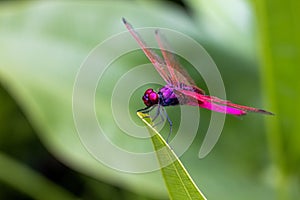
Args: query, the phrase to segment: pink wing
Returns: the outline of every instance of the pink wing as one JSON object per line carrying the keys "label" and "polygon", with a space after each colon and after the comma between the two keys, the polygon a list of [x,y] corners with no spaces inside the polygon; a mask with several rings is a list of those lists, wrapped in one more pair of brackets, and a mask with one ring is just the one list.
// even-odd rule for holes
{"label": "pink wing", "polygon": [[173,88],[179,88],[183,86],[192,86],[200,92],[204,93],[204,91],[196,87],[194,82],[187,72],[182,68],[180,64],[175,57],[173,53],[170,52],[170,48],[166,40],[158,30],[155,31],[156,39],[162,53],[164,60],[151,49],[147,45],[140,36],[134,29],[130,23],[129,23],[123,18],[122,20],[126,27],[137,42],[145,54],[152,63],[157,71],[169,86]]}
{"label": "pink wing", "polygon": [[[162,35],[158,28],[155,32],[156,39],[157,41],[163,56],[171,79],[171,83],[174,88],[180,88],[184,85],[185,86],[195,86],[194,80],[193,80],[185,69],[184,69],[176,58],[174,54],[171,52],[172,50],[169,45],[166,38]],[[204,93],[205,92],[198,88],[200,90]]]}
{"label": "pink wing", "polygon": [[170,88],[172,88],[176,94],[181,104],[186,104],[186,102],[192,102],[196,103],[198,101],[192,98],[185,97],[176,91],[178,89],[184,89],[185,87],[189,88],[193,88],[199,93],[204,94],[204,91],[196,86],[194,82],[187,72],[182,68],[180,64],[175,57],[173,53],[170,52],[170,48],[166,40],[158,30],[155,31],[156,39],[162,53],[164,60],[152,50],[150,49],[140,36],[134,29],[130,23],[129,23],[123,18],[122,20],[126,27],[137,42],[145,54],[152,63],[162,78],[163,78]]}
{"label": "pink wing", "polygon": [[171,49],[167,40],[160,32],[161,31],[157,30],[155,32],[156,39],[157,41],[165,61],[171,80],[171,84],[168,85],[168,87],[172,88],[178,99],[181,105],[182,104],[196,104],[201,100],[193,98],[189,96],[183,95],[179,92],[182,90],[186,90],[195,92],[199,94],[204,94],[205,92],[201,89],[196,86],[193,80],[188,73],[181,65],[178,61],[175,56],[171,51]]}
{"label": "pink wing", "polygon": [[188,105],[197,106],[211,110],[222,113],[240,116],[245,114],[248,112],[253,112],[271,115],[273,115],[273,113],[260,109],[241,105],[235,104],[229,101],[220,99],[216,97],[197,93],[193,91],[184,90],[180,90],[180,94],[181,92],[182,94],[198,100],[198,102],[196,105],[193,100],[193,102],[189,102],[187,103]]}
{"label": "pink wing", "polygon": [[166,66],[166,64],[159,55],[157,55],[154,51],[150,49],[140,36],[133,28],[131,24],[127,22],[125,18],[122,18],[123,22],[124,23],[126,27],[137,42],[145,54],[154,66],[155,68],[166,83],[171,84],[171,79],[169,74],[170,74],[168,70],[165,66]]}

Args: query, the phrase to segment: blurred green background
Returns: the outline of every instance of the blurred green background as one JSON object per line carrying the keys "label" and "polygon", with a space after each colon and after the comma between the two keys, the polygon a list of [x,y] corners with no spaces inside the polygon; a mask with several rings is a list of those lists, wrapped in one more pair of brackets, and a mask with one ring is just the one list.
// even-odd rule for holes
{"label": "blurred green background", "polygon": [[[298,22],[300,5],[297,0],[279,1],[230,0],[225,2],[220,0],[152,1],[139,0],[114,2],[102,1],[27,1],[0,1],[0,8],[0,148],[0,199],[168,199],[167,193],[159,171],[145,174],[129,174],[116,171],[106,167],[93,159],[82,146],[75,130],[72,117],[72,89],[77,71],[87,55],[94,47],[112,35],[126,30],[120,19],[125,16],[135,27],[145,27],[154,26],[174,29],[190,36],[202,44],[215,61],[222,75],[226,89],[228,99],[242,104],[265,108],[275,113],[274,117],[251,114],[240,120],[234,117],[227,117],[222,135],[216,146],[208,156],[201,160],[197,157],[199,148],[210,116],[208,111],[203,111],[203,120],[194,143],[181,158],[183,163],[198,186],[208,199],[297,199],[300,194],[300,128],[299,117],[300,85],[298,75],[300,63],[300,30]],[[123,64],[148,60],[140,53],[136,56],[130,56]],[[137,108],[144,107],[139,98],[130,109],[134,113]],[[125,69],[114,68],[113,73],[120,75]],[[109,110],[99,113],[105,116]],[[200,80],[195,81],[202,87]]]}

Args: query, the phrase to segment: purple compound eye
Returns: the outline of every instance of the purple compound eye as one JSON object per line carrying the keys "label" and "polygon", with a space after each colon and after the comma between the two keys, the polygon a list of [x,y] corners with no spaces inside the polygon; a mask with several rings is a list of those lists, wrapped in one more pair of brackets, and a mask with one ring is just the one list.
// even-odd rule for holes
{"label": "purple compound eye", "polygon": [[144,102],[144,103],[146,106],[150,106],[154,105],[158,103],[158,95],[151,87],[149,90],[148,88],[145,92],[143,97],[142,98]]}

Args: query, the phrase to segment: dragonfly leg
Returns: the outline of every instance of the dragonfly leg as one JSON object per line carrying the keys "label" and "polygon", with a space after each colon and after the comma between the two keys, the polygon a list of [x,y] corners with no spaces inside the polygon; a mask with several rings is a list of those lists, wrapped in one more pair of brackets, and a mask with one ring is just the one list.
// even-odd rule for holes
{"label": "dragonfly leg", "polygon": [[146,113],[148,113],[153,110],[156,106],[157,105],[152,105],[154,106],[149,106],[142,109],[137,110],[137,112],[141,112],[145,114]]}
{"label": "dragonfly leg", "polygon": [[161,107],[159,104],[155,115],[152,120],[154,122],[156,119],[160,114]]}
{"label": "dragonfly leg", "polygon": [[[170,128],[169,133],[167,137],[166,142],[168,143],[170,137],[172,132],[172,128],[173,124],[166,111],[164,108],[165,107],[159,107],[158,109],[158,113],[155,117],[155,118],[159,117],[157,116],[160,115],[161,119],[160,121],[153,125],[153,127],[154,127],[164,122],[165,121],[164,114],[165,116],[167,121],[168,121]],[[163,112],[160,111],[163,110]],[[154,118],[153,121],[155,120]]]}
{"label": "dragonfly leg", "polygon": [[[141,109],[137,110],[137,112],[148,113],[150,112],[158,105],[158,107],[155,115],[152,120],[154,122],[157,118],[159,115],[161,118],[161,120],[155,124],[154,123],[153,127],[157,126],[165,121],[164,114],[169,124],[170,128],[169,134],[168,134],[166,142],[168,143],[168,141],[171,135],[172,131],[172,124],[173,126],[172,122],[163,106],[160,106],[160,104],[157,104],[152,106],[151,106]],[[147,118],[150,116],[145,117]],[[163,111],[163,112],[161,111],[162,109]]]}
{"label": "dragonfly leg", "polygon": [[164,113],[169,124],[170,128],[169,134],[168,134],[166,142],[168,143],[170,137],[172,132],[172,126],[173,126],[172,122],[167,113],[165,109],[164,112]]}
{"label": "dragonfly leg", "polygon": [[[159,117],[158,116],[159,114],[161,118],[161,120],[160,121],[153,125],[153,127],[154,127],[164,122],[165,120],[163,114],[161,113],[161,109],[165,109],[162,107],[163,108],[160,107],[158,108],[159,110],[157,115],[155,118]],[[153,121],[155,120],[154,118]]]}

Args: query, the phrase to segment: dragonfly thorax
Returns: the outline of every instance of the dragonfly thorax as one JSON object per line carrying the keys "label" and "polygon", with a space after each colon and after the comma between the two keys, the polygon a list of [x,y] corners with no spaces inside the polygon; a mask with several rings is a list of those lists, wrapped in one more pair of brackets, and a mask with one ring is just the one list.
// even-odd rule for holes
{"label": "dragonfly thorax", "polygon": [[144,103],[147,107],[150,107],[156,104],[159,104],[163,106],[167,106],[178,105],[179,103],[179,101],[172,89],[166,86],[159,90],[159,92],[155,92],[152,88],[147,89],[144,94],[142,98]]}
{"label": "dragonfly thorax", "polygon": [[163,106],[171,106],[178,105],[179,103],[179,101],[176,95],[173,90],[169,87],[168,86],[164,86],[164,87],[160,89],[158,93],[159,97],[159,104]]}

